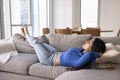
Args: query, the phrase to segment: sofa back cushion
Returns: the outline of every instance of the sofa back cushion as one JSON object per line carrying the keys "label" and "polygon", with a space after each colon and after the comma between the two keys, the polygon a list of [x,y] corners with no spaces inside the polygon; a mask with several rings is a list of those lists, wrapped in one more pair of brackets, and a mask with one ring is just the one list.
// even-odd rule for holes
{"label": "sofa back cushion", "polygon": [[49,66],[43,65],[39,63],[38,63],[31,65],[29,68],[29,75],[35,76],[38,77],[47,78],[51,80],[53,80],[57,77],[64,73],[66,71],[68,71],[68,67],[56,66]]}
{"label": "sofa back cushion", "polygon": [[49,42],[49,44],[57,48],[58,50],[63,51],[64,51],[72,47],[82,47],[83,43],[92,36],[90,35],[80,35],[74,34],[70,35],[58,34],[50,33],[52,34],[48,34]]}
{"label": "sofa back cushion", "polygon": [[14,34],[12,38],[13,38],[13,41],[15,45],[16,49],[19,53],[23,52],[24,53],[35,53],[34,49],[29,45],[24,37],[20,34]]}
{"label": "sofa back cushion", "polygon": [[[14,34],[12,38],[13,38],[13,41],[18,52],[21,53],[35,53],[35,49],[34,51],[33,46],[32,48],[24,37],[23,35],[22,37],[22,35],[18,33],[19,34]],[[44,35],[36,37],[37,39],[43,42],[48,43],[49,43],[49,42],[48,38]]]}
{"label": "sofa back cushion", "polygon": [[120,37],[99,37],[106,43],[113,43],[115,45],[120,45]]}

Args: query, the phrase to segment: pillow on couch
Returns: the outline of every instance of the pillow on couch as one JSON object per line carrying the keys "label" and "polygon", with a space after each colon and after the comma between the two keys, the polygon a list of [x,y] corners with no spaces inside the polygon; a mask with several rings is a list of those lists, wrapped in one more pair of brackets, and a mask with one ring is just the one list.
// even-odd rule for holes
{"label": "pillow on couch", "polygon": [[117,51],[113,49],[114,50],[110,49],[112,50],[106,50],[105,54],[104,52],[103,54],[100,58],[96,59],[96,63],[102,63],[107,62],[111,62],[116,59],[120,56],[120,52]]}
{"label": "pillow on couch", "polygon": [[[120,63],[120,54],[116,59],[111,62],[113,63]],[[120,52],[120,45],[115,45],[115,49]]]}
{"label": "pillow on couch", "polygon": [[115,49],[120,52],[120,45],[115,45]]}
{"label": "pillow on couch", "polygon": [[82,47],[82,46],[85,41],[91,37],[91,35],[80,35],[74,34],[70,35],[58,34],[50,33],[52,34],[48,34],[49,44],[57,48],[58,50],[63,51],[67,50],[72,47]]}
{"label": "pillow on couch", "polygon": [[120,54],[117,58],[110,62],[115,63],[120,63]]}
{"label": "pillow on couch", "polygon": [[[106,51],[101,57],[97,59],[95,64],[94,68],[101,69],[114,69],[115,64],[113,63],[120,63],[120,52],[116,51],[116,48],[114,44],[112,43],[106,43]],[[118,55],[118,53],[119,53],[119,54]]]}
{"label": "pillow on couch", "polygon": [[[106,43],[106,49],[108,50],[112,49],[116,50],[120,52],[120,45],[115,45],[112,43]],[[120,55],[112,61],[110,62],[115,63],[120,63]]]}
{"label": "pillow on couch", "polygon": [[115,51],[115,47],[113,43],[108,43],[104,44],[106,45],[106,50],[113,50],[114,49]]}

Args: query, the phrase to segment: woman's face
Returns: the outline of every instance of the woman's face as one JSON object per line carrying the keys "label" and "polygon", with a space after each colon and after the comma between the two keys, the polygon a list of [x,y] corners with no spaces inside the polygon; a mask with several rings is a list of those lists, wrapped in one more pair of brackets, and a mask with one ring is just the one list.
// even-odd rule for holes
{"label": "woman's face", "polygon": [[94,39],[90,39],[92,40],[87,40],[82,46],[85,52],[88,51],[90,51],[92,47]]}

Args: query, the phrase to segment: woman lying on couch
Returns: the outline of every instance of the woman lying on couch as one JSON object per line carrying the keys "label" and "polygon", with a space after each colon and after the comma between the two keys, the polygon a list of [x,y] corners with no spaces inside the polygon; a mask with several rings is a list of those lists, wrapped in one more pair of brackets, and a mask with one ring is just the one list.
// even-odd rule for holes
{"label": "woman lying on couch", "polygon": [[93,64],[95,63],[96,59],[100,57],[101,56],[104,51],[105,53],[106,48],[105,44],[101,39],[97,38],[92,38],[88,40],[83,44],[82,48],[71,48],[68,50],[63,52],[59,52],[57,49],[50,45],[43,42],[39,41],[35,38],[31,36],[30,35],[28,31],[27,26],[24,26],[22,29],[22,31],[28,42],[34,49],[41,64],[53,66],[63,66],[67,67],[80,68],[84,68],[88,63]]}

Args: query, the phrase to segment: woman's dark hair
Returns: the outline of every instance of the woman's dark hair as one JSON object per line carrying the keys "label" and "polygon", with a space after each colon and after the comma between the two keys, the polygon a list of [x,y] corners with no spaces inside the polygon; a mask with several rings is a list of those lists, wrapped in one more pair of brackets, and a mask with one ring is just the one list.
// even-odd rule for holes
{"label": "woman's dark hair", "polygon": [[106,48],[104,41],[98,38],[94,38],[93,47],[92,45],[91,51],[98,52],[102,53],[105,52]]}

